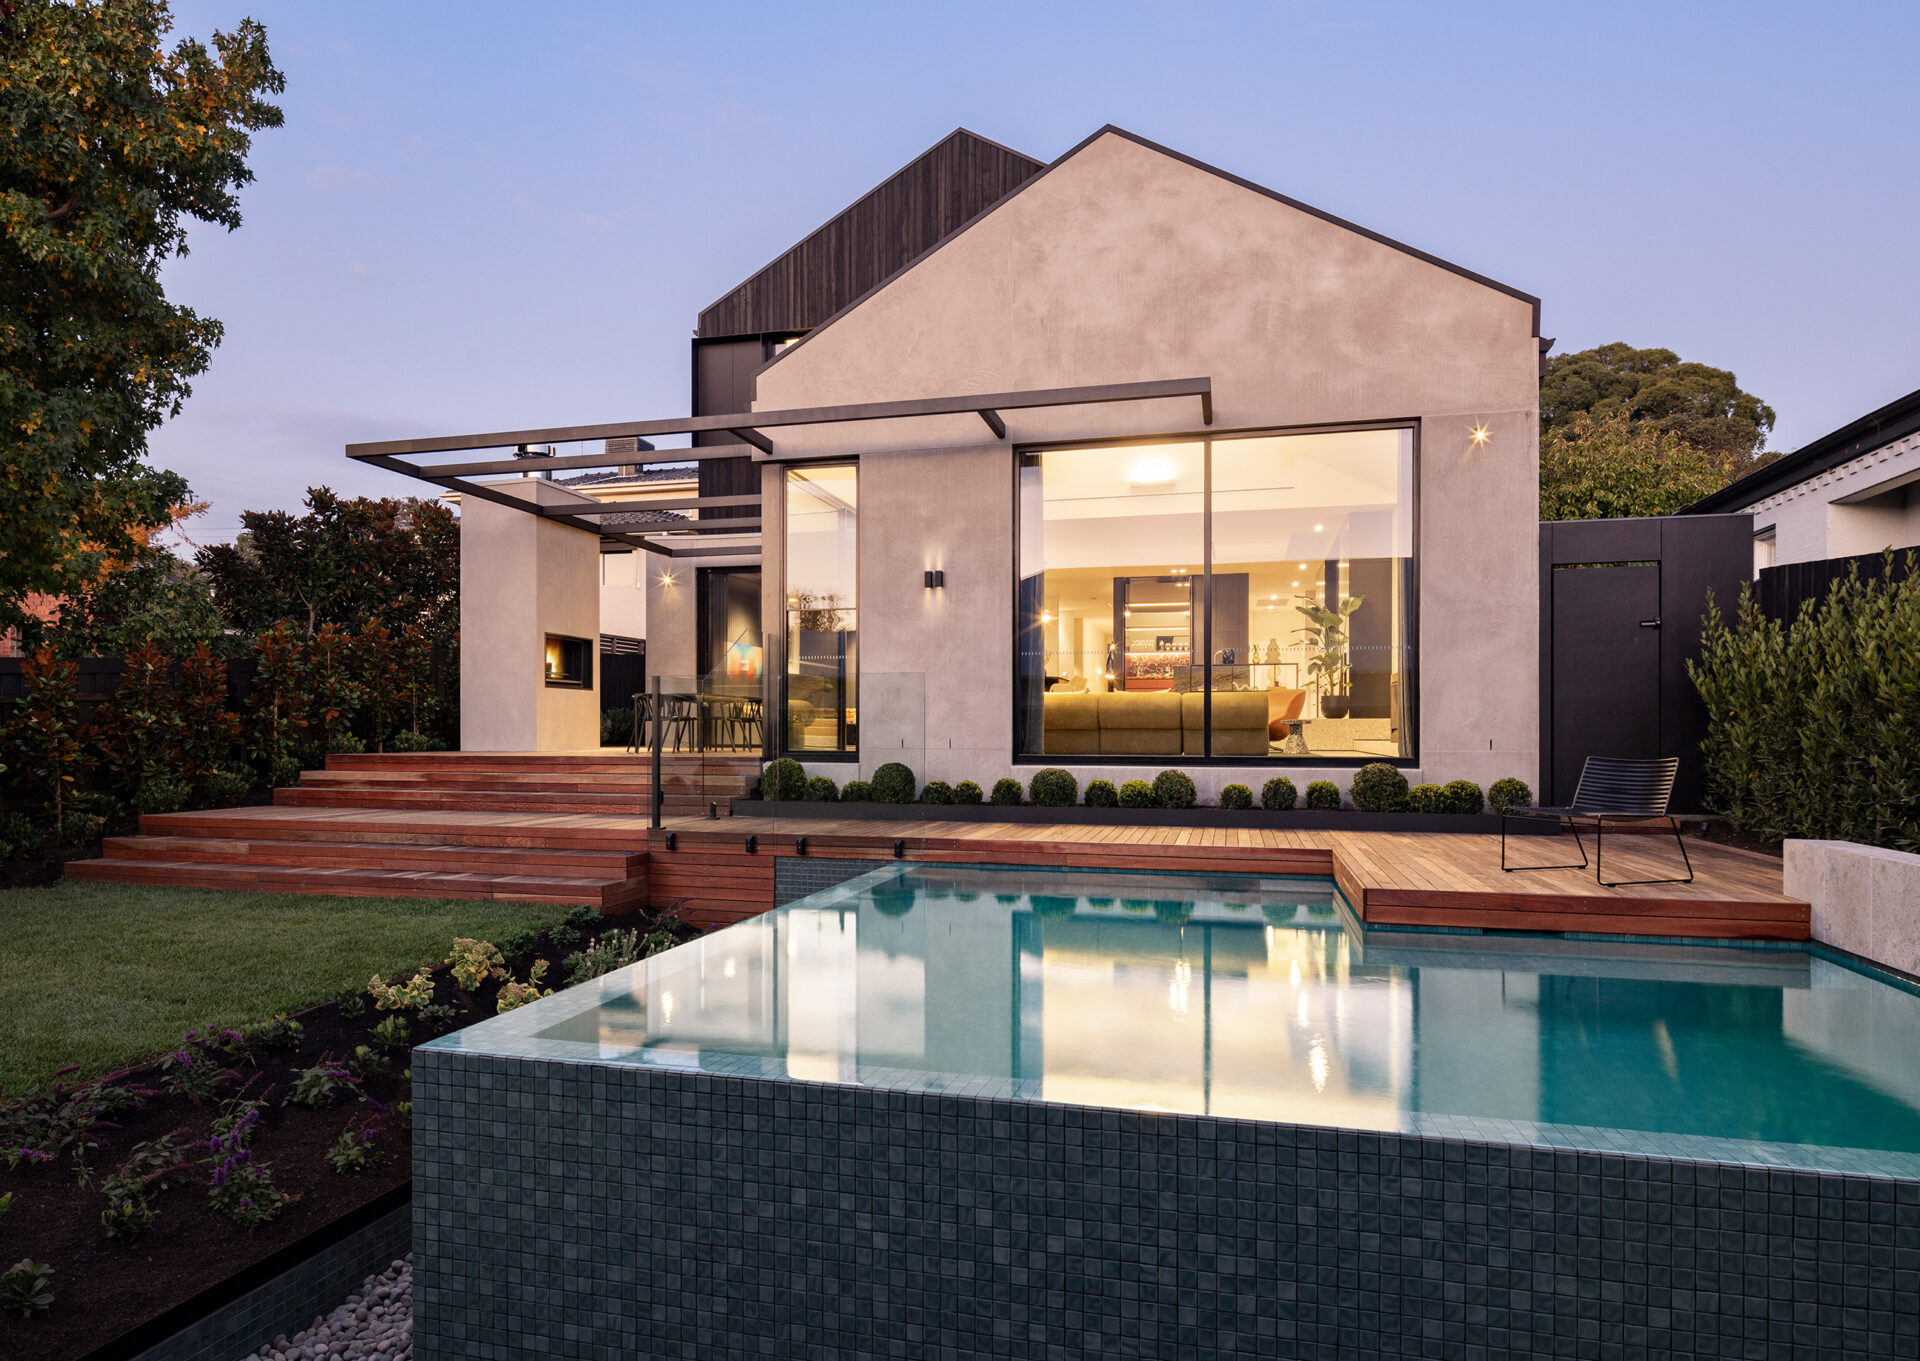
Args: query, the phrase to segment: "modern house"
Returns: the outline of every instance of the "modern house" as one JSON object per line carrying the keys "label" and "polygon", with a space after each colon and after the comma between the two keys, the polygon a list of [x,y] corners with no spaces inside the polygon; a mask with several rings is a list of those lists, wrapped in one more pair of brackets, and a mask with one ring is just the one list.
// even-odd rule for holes
{"label": "modern house", "polygon": [[[1341,781],[1366,761],[1387,760],[1426,780],[1533,777],[1541,752],[1537,385],[1543,346],[1535,297],[1110,126],[1046,165],[958,131],[703,312],[693,347],[691,416],[350,446],[350,456],[435,481],[463,496],[463,746],[550,752],[595,746],[602,699],[590,647],[609,628],[604,581],[613,557],[643,583],[649,673],[731,701],[729,742],[845,779],[903,759],[923,778],[991,780],[1045,764],[1118,780],[1174,765],[1192,772],[1205,796],[1282,772]],[[698,464],[694,495],[629,495],[643,469]],[[560,474],[624,468],[626,480],[569,485]],[[485,448],[502,456],[452,464],[444,455]]]}
{"label": "modern house", "polygon": [[1744,477],[1688,508],[1683,514],[1751,513],[1753,520],[1755,577],[1769,567],[1858,556],[1920,546],[1920,389],[1859,418]]}

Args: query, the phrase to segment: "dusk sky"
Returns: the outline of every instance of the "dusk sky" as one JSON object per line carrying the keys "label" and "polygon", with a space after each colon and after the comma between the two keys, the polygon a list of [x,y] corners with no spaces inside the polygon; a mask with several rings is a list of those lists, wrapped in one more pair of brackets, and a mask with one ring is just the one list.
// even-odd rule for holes
{"label": "dusk sky", "polygon": [[155,460],[184,474],[214,507],[192,530],[201,543],[233,535],[242,509],[295,508],[309,484],[366,494],[419,494],[422,485],[345,461],[348,440],[681,415],[688,409],[688,342],[696,312],[959,125],[1046,161],[1110,122],[1543,298],[1543,329],[1563,352],[1619,339],[1727,368],[1779,413],[1771,445],[1789,450],[1920,385],[1920,89],[1910,71],[1920,40],[1920,4],[1140,4],[1058,5],[225,3],[176,4],[183,36],[260,17],[286,81],[286,126],[257,136],[240,231],[201,227],[167,277],[172,296],[226,323],[226,339],[181,416],[154,435]]}

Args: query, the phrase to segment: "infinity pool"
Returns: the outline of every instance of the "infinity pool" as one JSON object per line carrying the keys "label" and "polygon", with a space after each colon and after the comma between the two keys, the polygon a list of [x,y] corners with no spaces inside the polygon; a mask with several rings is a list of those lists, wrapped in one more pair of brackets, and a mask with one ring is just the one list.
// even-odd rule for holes
{"label": "infinity pool", "polygon": [[1362,930],[1329,880],[887,865],[840,886],[431,1043],[433,1049],[1406,1133],[1909,1177],[1920,1175],[1920,997],[1809,951]]}

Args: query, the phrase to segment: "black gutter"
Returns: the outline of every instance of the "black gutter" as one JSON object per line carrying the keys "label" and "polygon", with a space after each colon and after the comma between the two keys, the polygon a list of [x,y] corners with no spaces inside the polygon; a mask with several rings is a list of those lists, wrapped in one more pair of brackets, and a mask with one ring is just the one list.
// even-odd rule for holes
{"label": "black gutter", "polygon": [[1678,512],[1684,516],[1739,511],[1811,478],[1920,430],[1920,390],[1916,390],[1806,445],[1799,450],[1753,472]]}

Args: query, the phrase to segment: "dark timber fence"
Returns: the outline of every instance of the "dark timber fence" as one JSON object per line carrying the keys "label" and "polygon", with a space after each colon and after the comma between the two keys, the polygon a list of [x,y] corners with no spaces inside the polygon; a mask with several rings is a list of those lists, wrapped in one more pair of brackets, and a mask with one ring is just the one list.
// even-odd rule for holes
{"label": "dark timber fence", "polygon": [[[121,658],[76,658],[78,693],[83,721],[92,718],[94,708],[102,701],[110,700],[118,690],[125,667]],[[244,712],[252,691],[258,662],[250,656],[227,660],[227,707],[238,714]],[[26,658],[0,658],[0,704],[19,699],[24,691],[23,668]],[[180,666],[176,660],[169,669],[177,682]]]}
{"label": "dark timber fence", "polygon": [[[1762,569],[1755,587],[1760,608],[1769,617],[1791,624],[1805,604],[1823,600],[1836,582],[1843,580],[1856,568],[1862,580],[1878,579],[1888,575],[1888,559],[1884,553],[1785,564]],[[1891,580],[1904,580],[1913,572],[1915,549],[1895,550],[1892,560]]]}

